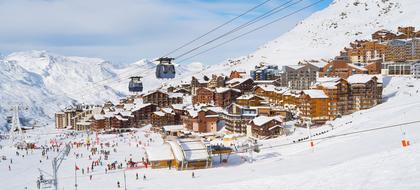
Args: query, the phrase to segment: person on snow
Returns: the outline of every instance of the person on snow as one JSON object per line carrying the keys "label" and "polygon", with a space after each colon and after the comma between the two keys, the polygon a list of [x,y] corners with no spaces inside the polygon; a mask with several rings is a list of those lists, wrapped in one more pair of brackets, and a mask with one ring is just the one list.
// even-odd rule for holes
{"label": "person on snow", "polygon": [[193,171],[192,174],[192,178],[195,178],[195,175]]}

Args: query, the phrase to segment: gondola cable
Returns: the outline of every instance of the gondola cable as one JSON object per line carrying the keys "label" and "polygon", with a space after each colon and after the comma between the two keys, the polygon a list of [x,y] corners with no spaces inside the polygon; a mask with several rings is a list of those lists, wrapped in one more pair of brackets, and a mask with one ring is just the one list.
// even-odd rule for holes
{"label": "gondola cable", "polygon": [[304,10],[314,6],[326,0],[320,0],[316,2],[297,10],[290,13],[286,15],[272,21],[263,25],[253,29],[245,33],[239,35],[235,37],[223,42],[216,45],[206,50],[200,52],[184,59],[183,59],[177,63],[180,63],[185,62],[185,61],[190,59],[208,52],[221,46],[231,42],[237,39],[254,32],[259,30],[270,25],[280,21],[284,19],[300,12]]}

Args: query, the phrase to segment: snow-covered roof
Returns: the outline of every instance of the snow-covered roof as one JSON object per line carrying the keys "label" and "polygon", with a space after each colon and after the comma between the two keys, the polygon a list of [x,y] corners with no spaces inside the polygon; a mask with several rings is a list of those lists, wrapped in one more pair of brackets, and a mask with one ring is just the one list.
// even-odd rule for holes
{"label": "snow-covered roof", "polygon": [[87,121],[82,121],[75,123],[78,125],[85,125],[86,126],[91,125],[91,122]]}
{"label": "snow-covered roof", "polygon": [[322,82],[320,83],[325,82],[335,82],[340,80],[340,78],[338,77],[320,77],[315,80],[318,82]]}
{"label": "snow-covered roof", "polygon": [[156,111],[152,113],[156,115],[163,117],[164,115],[165,117],[165,113],[161,111]]}
{"label": "snow-covered roof", "polygon": [[246,81],[252,79],[250,78],[236,78],[232,79],[226,82],[226,84],[233,84],[237,83],[240,84]]}
{"label": "snow-covered roof", "polygon": [[175,158],[173,152],[172,152],[170,144],[166,143],[164,143],[164,144],[156,146],[147,147],[145,148],[147,157],[149,161],[157,161],[168,160],[172,160]]}
{"label": "snow-covered roof", "polygon": [[376,76],[374,75],[362,74],[353,74],[355,75],[351,75],[347,80],[350,84],[355,84],[357,83],[362,84],[366,83],[372,79],[372,78]]}
{"label": "snow-covered roof", "polygon": [[321,68],[325,67],[328,63],[327,61],[321,60],[308,60],[310,61],[305,60],[304,63],[309,64],[310,64],[316,67]]}
{"label": "snow-covered roof", "polygon": [[170,146],[175,159],[178,161],[183,161],[184,159],[184,154],[181,148],[177,142],[175,141],[167,141],[167,142]]}
{"label": "snow-covered roof", "polygon": [[275,120],[281,122],[282,122],[282,119],[278,116],[269,117],[267,116],[259,116],[255,118],[252,121],[255,125],[260,126],[261,126],[273,120]]}
{"label": "snow-covered roof", "polygon": [[193,109],[190,109],[186,111],[188,112],[190,116],[194,118],[198,116],[198,111]]}
{"label": "snow-covered roof", "polygon": [[351,63],[347,64],[351,67],[352,67],[359,70],[366,71],[367,71],[367,69],[361,66],[356,65]]}
{"label": "snow-covered roof", "polygon": [[269,128],[268,130],[272,130],[276,128],[280,128],[284,127],[280,125],[276,125],[274,126]]}
{"label": "snow-covered roof", "polygon": [[105,112],[105,115],[104,115],[106,118],[110,118],[114,116],[116,114],[113,112]]}
{"label": "snow-covered roof", "polygon": [[183,110],[186,106],[185,104],[173,104],[171,105],[173,109],[179,110]]}
{"label": "snow-covered roof", "polygon": [[217,87],[219,88],[215,88],[215,92],[218,93],[223,93],[228,91],[231,90],[238,92],[240,92],[240,90],[231,88],[221,87]]}
{"label": "snow-covered roof", "polygon": [[207,107],[205,108],[214,112],[219,113],[223,112],[225,110],[221,107],[215,107],[211,106],[213,107]]}
{"label": "snow-covered roof", "polygon": [[184,153],[185,157],[186,160],[189,161],[202,160],[206,160],[209,158],[209,154],[208,153],[207,148],[201,140],[193,139],[178,139],[178,141]]}
{"label": "snow-covered roof", "polygon": [[276,86],[272,85],[257,85],[257,87],[259,87],[263,89],[265,91],[267,91],[272,92],[276,90]]}
{"label": "snow-covered roof", "polygon": [[298,97],[299,95],[300,94],[296,91],[291,90],[287,90],[286,93],[285,91],[283,95],[293,96]]}
{"label": "snow-covered roof", "polygon": [[182,98],[184,94],[182,93],[169,93],[169,98],[177,98],[181,97]]}
{"label": "snow-covered roof", "polygon": [[152,104],[148,103],[145,103],[147,104],[140,103],[142,104],[135,104],[132,108],[131,110],[134,111],[136,111],[146,107]]}
{"label": "snow-covered roof", "polygon": [[119,115],[114,116],[119,120],[123,121],[127,121],[129,119],[124,118]]}
{"label": "snow-covered roof", "polygon": [[248,100],[252,98],[256,97],[260,99],[264,99],[260,97],[253,94],[245,94],[239,97],[237,97],[237,99],[246,100]]}
{"label": "snow-covered roof", "polygon": [[173,109],[171,108],[161,108],[162,112],[169,113],[173,113]]}
{"label": "snow-covered roof", "polygon": [[120,115],[127,117],[132,117],[132,112],[128,111],[123,111],[119,113],[122,114]]}
{"label": "snow-covered roof", "polygon": [[295,70],[299,69],[305,66],[306,65],[287,65],[287,67],[288,67]]}
{"label": "snow-covered roof", "polygon": [[317,98],[315,99],[324,98],[328,98],[328,97],[324,92],[323,90],[303,90],[303,93],[307,95],[311,98]]}
{"label": "snow-covered roof", "polygon": [[94,114],[93,117],[95,120],[101,120],[105,119],[105,116],[101,114]]}
{"label": "snow-covered roof", "polygon": [[183,125],[165,125],[167,126],[163,126],[164,131],[178,131],[183,130],[185,129]]}
{"label": "snow-covered roof", "polygon": [[320,77],[322,78],[317,78],[317,83],[316,81],[315,86],[318,85],[328,89],[336,89],[337,87],[336,85],[339,83],[340,79],[341,78],[335,77]]}

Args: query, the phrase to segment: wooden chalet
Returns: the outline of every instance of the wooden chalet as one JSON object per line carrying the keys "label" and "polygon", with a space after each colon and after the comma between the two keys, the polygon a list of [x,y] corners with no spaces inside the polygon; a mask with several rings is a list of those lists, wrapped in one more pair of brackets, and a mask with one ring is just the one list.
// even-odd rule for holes
{"label": "wooden chalet", "polygon": [[152,113],[151,118],[151,122],[152,126],[158,129],[159,129],[163,126],[168,125],[176,125],[178,121],[175,120],[175,112],[170,108],[162,108],[158,111],[156,111]]}
{"label": "wooden chalet", "polygon": [[250,121],[250,125],[252,132],[252,136],[253,136],[257,138],[271,138],[279,136],[284,135],[286,134],[286,130],[283,126],[283,121],[280,117],[276,116],[272,117],[263,116],[259,116]]}
{"label": "wooden chalet", "polygon": [[227,107],[225,113],[224,111],[221,115],[222,118],[225,122],[225,128],[229,131],[235,133],[241,134],[245,134],[247,126],[250,120],[254,119],[258,114],[258,109],[256,108],[251,108],[242,106],[235,103],[233,103]]}
{"label": "wooden chalet", "polygon": [[265,99],[259,96],[257,96],[253,94],[245,94],[247,95],[243,95],[237,98],[236,99],[236,104],[243,106],[261,106],[263,101],[265,101]]}
{"label": "wooden chalet", "polygon": [[251,92],[254,86],[254,82],[252,78],[235,78],[226,82],[227,86],[231,88],[235,88],[236,89],[241,90],[242,93],[249,92]]}
{"label": "wooden chalet", "polygon": [[350,85],[345,79],[337,78],[319,78],[317,83],[313,87],[313,89],[323,90],[328,97],[328,102],[329,106],[328,106],[330,121],[338,117],[352,113],[352,99]]}
{"label": "wooden chalet", "polygon": [[348,82],[350,85],[352,97],[352,104],[353,111],[356,111],[371,108],[382,102],[382,91],[383,89],[382,82],[378,81],[378,77],[370,75],[354,75],[348,78]]}
{"label": "wooden chalet", "polygon": [[196,132],[205,133],[209,133],[209,132],[213,133],[218,131],[221,127],[219,123],[220,119],[219,118],[219,114],[216,112],[206,108],[202,108],[204,109],[195,110],[193,109],[187,110],[187,114],[183,119],[183,124],[186,129]]}
{"label": "wooden chalet", "polygon": [[219,87],[220,88],[215,88],[214,95],[214,105],[220,107],[226,107],[236,100],[235,99],[241,95],[241,91],[237,89],[233,88]]}
{"label": "wooden chalet", "polygon": [[299,98],[299,103],[298,108],[301,117],[311,118],[312,123],[317,124],[323,124],[327,121],[329,120],[329,103],[328,99],[329,97],[325,94],[323,90],[303,90]]}
{"label": "wooden chalet", "polygon": [[214,104],[214,95],[215,93],[213,89],[205,88],[201,87],[197,89],[195,95],[193,95],[192,99],[192,103],[195,104]]}
{"label": "wooden chalet", "polygon": [[344,60],[333,60],[326,65],[319,74],[320,77],[338,77],[346,79],[350,76],[354,74],[368,74],[368,70],[362,66],[359,66],[348,62]]}

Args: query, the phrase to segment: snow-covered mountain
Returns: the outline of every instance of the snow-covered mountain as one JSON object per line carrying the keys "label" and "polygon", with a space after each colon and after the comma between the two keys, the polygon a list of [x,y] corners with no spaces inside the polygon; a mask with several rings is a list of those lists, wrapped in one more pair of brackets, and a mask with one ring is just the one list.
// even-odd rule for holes
{"label": "snow-covered mountain", "polygon": [[[129,93],[127,88],[130,76],[135,75],[140,75],[145,77],[144,89],[146,90],[158,87],[163,81],[155,78],[155,70],[156,64],[148,60],[141,60],[131,64],[121,65],[115,65],[100,58],[68,57],[54,54],[44,51],[29,51],[27,52],[17,52],[0,58],[0,98],[2,102],[0,105],[0,126],[5,126],[6,116],[11,115],[10,110],[11,106],[17,104],[23,107],[21,112],[24,125],[32,125],[35,120],[39,124],[50,122],[55,112],[63,108],[76,102],[93,103],[101,104],[106,100],[116,101],[120,97]],[[195,63],[190,65],[176,65],[177,76],[181,76],[200,71],[204,67],[199,63]]]}
{"label": "snow-covered mountain", "polygon": [[208,72],[226,72],[228,68],[248,71],[260,62],[266,62],[271,64],[284,65],[297,64],[298,61],[305,59],[331,59],[338,55],[341,50],[354,40],[371,39],[371,34],[380,29],[387,29],[396,32],[398,26],[414,26],[420,29],[420,18],[417,14],[420,1],[416,0],[334,0],[328,7],[313,14],[298,24],[291,30],[283,35],[259,47],[257,51],[248,55],[228,61],[220,65],[213,66]]}

